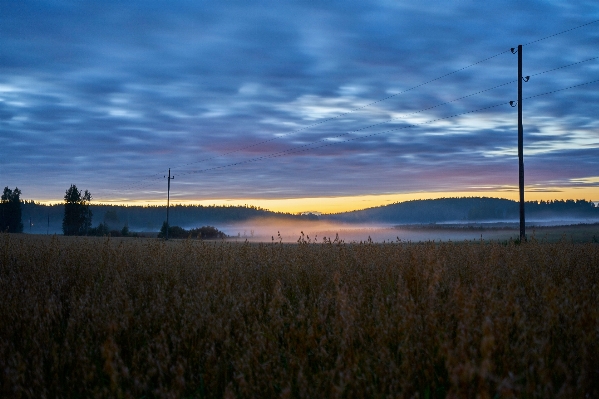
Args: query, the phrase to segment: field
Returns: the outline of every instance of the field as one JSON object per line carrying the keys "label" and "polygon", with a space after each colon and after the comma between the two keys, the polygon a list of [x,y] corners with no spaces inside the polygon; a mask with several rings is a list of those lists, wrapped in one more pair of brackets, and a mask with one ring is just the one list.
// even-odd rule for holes
{"label": "field", "polygon": [[[270,243],[272,238],[277,241],[279,232],[283,242],[292,243],[296,242],[302,230],[313,241],[321,241],[323,237],[338,237],[347,243],[371,240],[378,243],[400,241],[406,242],[447,241],[461,242],[467,240],[499,241],[504,242],[519,239],[519,224],[515,222],[482,222],[396,225],[336,223],[328,221],[310,221],[285,223],[280,221],[265,219],[267,220],[254,220],[243,224],[225,226],[224,230],[231,236],[229,240],[243,242],[247,239],[251,242],[266,242]],[[541,225],[539,221],[537,225],[528,225],[526,229],[526,236],[545,242],[556,242],[565,241],[581,243],[599,242],[599,223],[593,223],[561,225]],[[156,237],[156,233],[149,233],[147,237]]]}
{"label": "field", "polygon": [[[517,240],[519,236],[519,225],[515,223],[499,223],[440,224],[432,225],[410,225],[396,226],[396,230],[408,232],[408,237],[418,241],[433,240],[451,240],[458,241],[475,239],[481,237],[486,240],[497,240],[502,241],[511,240]],[[529,238],[544,242],[560,242],[595,243],[599,242],[599,223],[580,223],[582,224],[558,225],[536,225],[526,227],[526,234]]]}
{"label": "field", "polygon": [[493,398],[599,397],[599,243],[529,241],[523,244],[476,241],[457,243],[353,243],[327,242],[290,244],[214,242],[123,238],[119,239],[35,236],[2,234],[0,244],[0,396],[17,398],[44,397],[121,397],[125,398],[178,397],[470,397]]}

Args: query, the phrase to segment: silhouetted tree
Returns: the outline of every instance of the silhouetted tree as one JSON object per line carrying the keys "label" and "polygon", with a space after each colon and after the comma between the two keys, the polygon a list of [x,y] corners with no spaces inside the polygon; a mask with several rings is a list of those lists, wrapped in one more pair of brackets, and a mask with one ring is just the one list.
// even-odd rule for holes
{"label": "silhouetted tree", "polygon": [[[190,230],[186,230],[178,226],[168,226],[169,238],[188,238],[209,239],[226,238],[227,236],[225,233],[212,226],[204,226],[199,228],[195,228]],[[160,231],[157,238],[165,238],[167,226],[166,222],[164,222]]]}
{"label": "silhouetted tree", "polygon": [[86,234],[90,236],[100,236],[98,237],[106,236],[110,234],[110,231],[108,225],[104,223],[100,223],[97,227],[90,228],[87,232]]}
{"label": "silhouetted tree", "polygon": [[168,227],[168,234],[169,238],[187,238],[189,234],[186,230],[178,226],[171,226],[167,225],[166,221],[164,221],[160,231],[158,235],[158,238],[165,238],[167,229]]}
{"label": "silhouetted tree", "polygon": [[64,216],[62,226],[64,235],[85,235],[91,227],[92,219],[92,212],[89,208],[89,204],[91,200],[91,194],[86,189],[83,193],[77,189],[76,185],[72,185],[66,192],[64,197],[65,203]]}
{"label": "silhouetted tree", "polygon": [[130,235],[130,231],[129,230],[128,225],[125,225],[121,230],[121,235],[125,237],[129,236]]}
{"label": "silhouetted tree", "polygon": [[[203,226],[203,227],[191,229],[189,232],[192,238],[207,239],[211,239],[226,238],[227,236],[225,233],[212,226]],[[253,238],[254,230],[251,230],[251,235]]]}
{"label": "silhouetted tree", "polygon": [[20,198],[21,192],[18,188],[11,190],[7,187],[5,187],[0,202],[0,231],[5,231],[17,233],[21,233],[23,230],[21,206],[21,202]]}

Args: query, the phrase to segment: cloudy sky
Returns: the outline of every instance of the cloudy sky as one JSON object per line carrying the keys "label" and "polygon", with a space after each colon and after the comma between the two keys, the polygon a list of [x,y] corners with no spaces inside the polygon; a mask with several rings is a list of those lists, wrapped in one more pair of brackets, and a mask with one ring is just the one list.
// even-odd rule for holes
{"label": "cloudy sky", "polygon": [[259,1],[0,1],[0,185],[21,188],[25,200],[60,201],[71,183],[91,192],[96,202],[164,203],[167,183],[164,177],[170,167],[173,174],[171,197],[175,202],[252,204],[276,210],[327,211],[361,208],[407,199],[465,195],[517,198],[517,110],[507,103],[517,99],[517,57],[509,49],[523,43],[524,74],[532,77],[524,86],[525,159],[527,199],[568,198],[599,199],[599,57],[599,4],[595,1],[359,1]]}

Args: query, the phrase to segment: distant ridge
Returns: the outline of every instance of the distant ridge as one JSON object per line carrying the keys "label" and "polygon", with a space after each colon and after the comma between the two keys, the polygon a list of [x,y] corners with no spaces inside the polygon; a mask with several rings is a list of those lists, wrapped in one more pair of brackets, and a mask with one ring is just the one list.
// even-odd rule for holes
{"label": "distant ridge", "polygon": [[[355,211],[333,214],[321,215],[320,219],[351,223],[379,223],[404,224],[479,221],[504,221],[517,220],[519,216],[518,202],[506,199],[482,197],[467,197],[465,198],[446,198],[422,200],[415,200],[397,203]],[[557,201],[525,202],[525,211],[527,220],[540,219],[589,219],[599,221],[599,207],[595,207],[594,203],[586,200],[573,200]]]}

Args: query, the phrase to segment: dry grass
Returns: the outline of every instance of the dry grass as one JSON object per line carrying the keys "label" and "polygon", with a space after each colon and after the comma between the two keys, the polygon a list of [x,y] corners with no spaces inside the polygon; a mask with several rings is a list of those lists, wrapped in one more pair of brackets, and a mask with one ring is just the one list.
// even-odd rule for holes
{"label": "dry grass", "polygon": [[599,397],[599,244],[547,243],[532,242],[524,245],[476,243],[448,244],[243,244],[188,241],[169,242],[147,239],[49,238],[0,234],[0,394],[4,397],[412,397]]}

